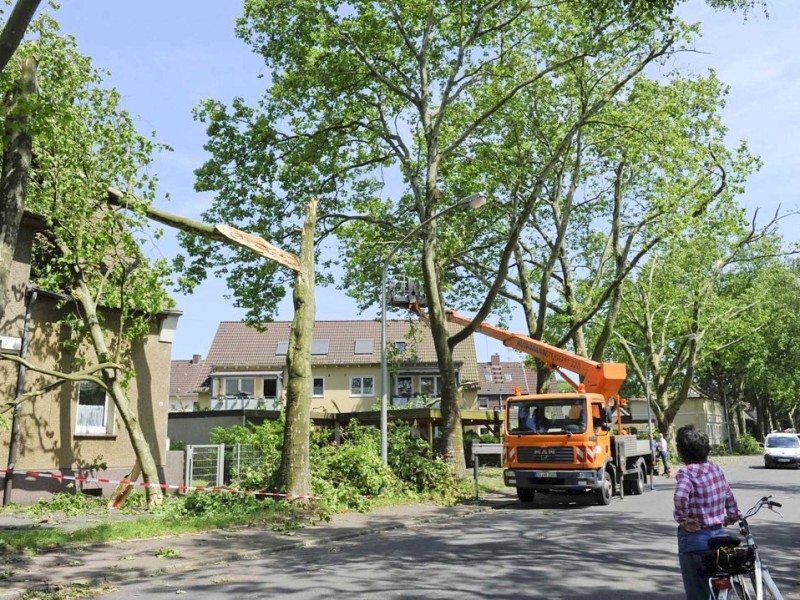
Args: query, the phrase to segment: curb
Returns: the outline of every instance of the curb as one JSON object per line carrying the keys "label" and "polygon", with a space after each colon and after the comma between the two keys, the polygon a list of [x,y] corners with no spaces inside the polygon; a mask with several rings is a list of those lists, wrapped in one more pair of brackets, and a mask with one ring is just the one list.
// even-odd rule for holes
{"label": "curb", "polygon": [[134,571],[133,569],[125,570],[107,571],[98,576],[62,581],[46,581],[31,579],[25,581],[24,586],[13,582],[7,582],[0,591],[0,600],[19,600],[31,592],[53,592],[64,586],[78,584],[82,584],[91,586],[126,581],[137,578],[153,578],[173,573],[193,571],[209,565],[217,565],[236,560],[254,560],[262,557],[304,548],[317,547],[336,542],[394,530],[415,528],[433,522],[440,522],[492,511],[495,506],[469,506],[449,513],[407,517],[381,524],[377,524],[355,531],[336,533],[308,530],[313,536],[314,532],[320,537],[294,540],[282,544],[245,552],[238,551],[219,554],[207,559],[192,559],[188,561],[160,567]]}

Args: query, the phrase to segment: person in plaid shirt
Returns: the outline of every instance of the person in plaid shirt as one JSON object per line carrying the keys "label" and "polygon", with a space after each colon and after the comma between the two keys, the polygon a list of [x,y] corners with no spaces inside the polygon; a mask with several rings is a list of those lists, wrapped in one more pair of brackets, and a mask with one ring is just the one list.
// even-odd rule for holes
{"label": "person in plaid shirt", "polygon": [[674,494],[674,518],[678,523],[678,543],[679,559],[687,600],[707,600],[710,594],[707,579],[700,571],[702,555],[708,551],[708,540],[714,536],[724,534],[724,526],[739,521],[741,515],[730,487],[721,469],[715,464],[708,461],[710,446],[708,436],[690,424],[678,430],[676,444],[679,457],[685,464],[676,475],[677,482]]}

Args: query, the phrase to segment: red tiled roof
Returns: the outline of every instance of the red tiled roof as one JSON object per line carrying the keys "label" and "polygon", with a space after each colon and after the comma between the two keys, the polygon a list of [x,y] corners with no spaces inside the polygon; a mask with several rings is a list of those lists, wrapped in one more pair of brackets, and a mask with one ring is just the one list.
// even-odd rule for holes
{"label": "red tiled roof", "polygon": [[170,397],[176,397],[189,398],[196,397],[199,389],[207,378],[210,370],[210,365],[207,361],[190,359],[192,360],[172,360],[170,367]]}
{"label": "red tiled roof", "polygon": [[[214,370],[228,369],[281,369],[285,364],[285,352],[277,353],[279,345],[288,343],[291,322],[281,321],[265,324],[266,329],[260,332],[241,322],[224,321],[220,323],[206,360]],[[318,365],[335,365],[380,364],[381,336],[381,322],[374,320],[343,320],[339,321],[316,321],[313,336],[313,340],[329,340],[326,354],[312,354],[311,363]],[[396,342],[406,342],[407,352],[416,354],[415,364],[436,365],[436,354],[428,326],[423,322],[403,320],[388,320],[387,325],[387,346],[391,354]],[[474,344],[471,338],[457,346],[454,352],[454,360],[462,365],[462,378],[466,381],[476,381],[478,376]],[[363,343],[363,352],[356,354],[355,349],[357,340],[371,340]],[[461,329],[458,325],[449,324],[450,330],[454,333]]]}
{"label": "red tiled roof", "polygon": [[478,363],[479,375],[478,379],[479,387],[478,394],[493,394],[510,395],[514,393],[514,389],[519,388],[521,394],[536,393],[537,383],[537,376],[535,371],[524,367],[520,362],[496,362]]}

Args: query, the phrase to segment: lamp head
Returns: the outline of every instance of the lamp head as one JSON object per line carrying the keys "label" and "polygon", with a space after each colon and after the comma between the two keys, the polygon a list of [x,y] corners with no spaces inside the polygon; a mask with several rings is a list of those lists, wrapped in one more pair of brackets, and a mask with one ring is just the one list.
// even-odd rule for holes
{"label": "lamp head", "polygon": [[473,209],[481,208],[486,202],[486,196],[482,193],[474,193],[458,202],[459,205],[466,205]]}

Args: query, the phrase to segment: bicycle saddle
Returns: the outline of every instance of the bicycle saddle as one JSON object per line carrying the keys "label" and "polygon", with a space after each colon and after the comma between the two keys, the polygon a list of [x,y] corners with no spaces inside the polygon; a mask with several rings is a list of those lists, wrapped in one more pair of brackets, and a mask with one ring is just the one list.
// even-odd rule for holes
{"label": "bicycle saddle", "polygon": [[708,543],[709,549],[715,550],[724,547],[735,547],[740,545],[743,541],[740,536],[733,534],[726,534],[724,535],[716,536],[709,539]]}

